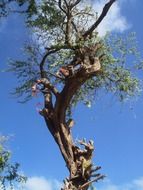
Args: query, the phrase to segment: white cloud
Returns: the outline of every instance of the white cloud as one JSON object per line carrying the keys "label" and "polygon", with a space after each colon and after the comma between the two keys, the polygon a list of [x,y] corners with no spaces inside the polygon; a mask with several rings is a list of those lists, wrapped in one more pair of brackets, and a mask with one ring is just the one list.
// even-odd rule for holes
{"label": "white cloud", "polygon": [[61,183],[59,181],[55,180],[47,180],[46,178],[42,177],[35,177],[37,176],[29,178],[28,177],[28,181],[27,181],[25,186],[24,187],[25,190],[59,190],[61,186]]}
{"label": "white cloud", "polygon": [[106,190],[104,189],[109,190],[143,190],[143,177],[141,177],[139,178],[134,180],[129,183],[124,184],[120,185],[113,184],[110,180],[105,180],[107,181],[103,182],[103,186],[102,184],[99,188],[96,189],[99,190]]}
{"label": "white cloud", "polygon": [[[44,177],[35,177],[37,176],[29,178],[25,186],[24,185],[24,190],[57,190],[61,189],[62,184],[59,181],[55,180],[49,180]],[[140,178],[133,180],[130,182],[123,184],[117,185],[113,183],[109,180],[106,180],[101,183],[100,187],[96,188],[98,190],[130,190],[143,190],[143,177],[140,177]],[[96,187],[96,184],[95,185]]]}
{"label": "white cloud", "polygon": [[134,186],[138,186],[136,187],[143,190],[143,177],[142,177],[138,179],[133,181]]}
{"label": "white cloud", "polygon": [[[129,28],[130,26],[125,17],[125,16],[122,15],[121,10],[121,4],[120,4],[117,2],[115,2],[110,9],[107,15],[101,23],[98,28],[99,34],[102,36],[106,34],[106,32],[114,31],[121,32],[122,32]],[[97,13],[98,11],[98,14],[99,16],[104,6],[107,1],[105,0],[100,0],[98,1],[94,1],[93,4],[93,8],[94,8]]]}
{"label": "white cloud", "polygon": [[[14,188],[14,190],[57,190],[61,189],[62,185],[62,183],[55,179],[46,179],[45,177],[41,177],[35,176],[34,177],[30,177],[26,183],[27,184],[22,187],[24,188]],[[97,188],[95,183],[96,190],[143,190],[143,175],[142,177],[135,179],[130,182],[128,182],[124,184],[120,184],[118,185],[113,183],[112,181],[108,180],[104,180],[99,186],[99,183]],[[10,190],[10,188],[8,186],[6,189]]]}

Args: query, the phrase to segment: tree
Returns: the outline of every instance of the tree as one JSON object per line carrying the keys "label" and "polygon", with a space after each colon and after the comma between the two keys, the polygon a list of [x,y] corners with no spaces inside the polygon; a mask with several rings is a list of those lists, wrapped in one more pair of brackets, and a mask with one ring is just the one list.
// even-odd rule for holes
{"label": "tree", "polygon": [[22,183],[26,181],[26,177],[24,175],[20,175],[18,171],[19,169],[19,165],[18,163],[12,164],[10,162],[11,153],[5,148],[4,144],[7,139],[8,138],[4,136],[0,136],[0,187],[2,190],[6,190],[6,188],[7,188],[13,189],[13,186],[17,183]]}
{"label": "tree", "polygon": [[[27,57],[23,60],[11,61],[9,71],[13,71],[19,80],[20,84],[15,90],[15,94],[21,95],[25,95],[24,101],[31,99],[31,87],[33,96],[40,92],[43,96],[44,100],[44,106],[42,110],[39,110],[40,115],[43,117],[50,132],[58,146],[69,170],[69,177],[64,180],[64,185],[63,190],[77,190],[82,189],[86,190],[92,182],[105,178],[98,171],[100,167],[94,167],[92,161],[92,157],[94,149],[94,145],[91,139],[88,143],[83,139],[76,144],[73,139],[71,131],[74,124],[72,116],[72,109],[78,102],[82,102],[89,106],[94,100],[94,92],[104,88],[107,92],[111,92],[118,96],[120,101],[133,96],[139,92],[140,84],[139,80],[132,71],[135,65],[126,64],[126,55],[132,54],[138,57],[134,43],[134,34],[129,35],[125,38],[109,35],[102,37],[98,34],[97,29],[113,4],[117,0],[109,0],[105,5],[99,17],[90,5],[88,7],[84,0],[50,0],[46,1],[24,0],[10,0],[1,2],[1,17],[14,12],[25,14],[27,27],[34,32],[35,44],[33,41],[25,46],[25,50]],[[15,11],[13,8],[12,3],[15,3]],[[136,64],[136,69],[142,66]]]}

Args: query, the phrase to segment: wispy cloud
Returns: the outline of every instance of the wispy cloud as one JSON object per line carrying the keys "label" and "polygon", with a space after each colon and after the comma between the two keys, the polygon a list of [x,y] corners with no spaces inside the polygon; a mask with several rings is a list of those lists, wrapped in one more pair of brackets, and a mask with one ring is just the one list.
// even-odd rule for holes
{"label": "wispy cloud", "polygon": [[[28,179],[26,183],[23,187],[22,189],[20,187],[18,188],[14,188],[14,190],[53,190],[57,190],[61,189],[62,185],[62,183],[55,179],[47,179],[44,177],[35,176],[28,178]],[[96,190],[143,190],[143,176],[142,176],[138,178],[126,183],[122,184],[115,184],[110,180],[104,180],[101,184],[100,186],[99,184],[97,188],[95,183]],[[7,187],[8,190],[11,190],[9,189],[11,188]]]}
{"label": "wispy cloud", "polygon": [[61,187],[61,183],[59,181],[55,180],[49,180],[43,177],[39,177],[35,176],[35,177],[28,178],[28,180],[25,186],[24,187],[25,190],[59,190]]}
{"label": "wispy cloud", "polygon": [[[129,28],[130,26],[130,25],[126,19],[124,15],[122,15],[121,6],[122,5],[117,2],[113,4],[109,11],[107,15],[102,22],[98,28],[99,34],[102,36],[106,34],[106,32],[116,31],[117,32],[123,32]],[[102,10],[102,9],[107,1],[105,0],[101,0],[97,1],[92,1],[93,3],[93,8],[94,8],[97,13],[98,11],[98,15],[100,15],[100,14]]]}
{"label": "wispy cloud", "polygon": [[104,184],[100,186],[102,187],[97,188],[97,190],[106,190],[104,189],[109,190],[143,190],[143,177],[140,177],[140,178],[133,180],[130,182],[125,184],[119,185],[117,185],[108,180],[102,183]]}
{"label": "wispy cloud", "polygon": [[[53,190],[57,190],[61,189],[62,184],[57,180],[55,179],[49,180],[44,177],[38,177],[37,176],[29,178],[24,188],[24,190]],[[124,184],[117,185],[113,183],[109,180],[104,180],[100,187],[96,188],[98,190],[130,190],[143,190],[143,175],[142,177],[135,179],[130,182],[128,182]]]}

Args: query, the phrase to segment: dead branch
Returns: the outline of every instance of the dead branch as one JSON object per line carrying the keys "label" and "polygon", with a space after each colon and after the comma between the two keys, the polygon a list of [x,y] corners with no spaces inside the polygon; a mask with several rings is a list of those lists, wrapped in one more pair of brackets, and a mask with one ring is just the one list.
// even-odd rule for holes
{"label": "dead branch", "polygon": [[101,166],[96,166],[98,167],[94,167],[91,169],[91,173],[95,173],[97,171],[101,169]]}
{"label": "dead branch", "polygon": [[84,188],[88,186],[94,182],[98,182],[100,180],[105,178],[107,176],[103,175],[101,175],[92,180],[85,183],[85,184],[78,188],[78,190],[82,190]]}
{"label": "dead branch", "polygon": [[107,14],[109,10],[112,5],[116,0],[110,0],[108,3],[107,2],[103,8],[102,12],[96,21],[83,35],[84,39],[88,36],[92,34],[92,33],[98,26],[102,21]]}

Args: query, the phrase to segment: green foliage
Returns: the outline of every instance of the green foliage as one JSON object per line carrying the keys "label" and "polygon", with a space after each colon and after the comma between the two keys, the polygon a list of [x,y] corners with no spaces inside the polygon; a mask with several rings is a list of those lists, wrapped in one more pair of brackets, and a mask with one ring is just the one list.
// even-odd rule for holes
{"label": "green foliage", "polygon": [[[90,79],[84,84],[75,96],[73,100],[73,104],[75,104],[80,101],[83,101],[86,106],[90,107],[96,96],[99,90],[105,90],[106,93],[111,93],[115,95],[118,99],[119,101],[123,101],[127,100],[132,97],[139,95],[141,91],[141,81],[139,78],[136,67],[139,64],[140,60],[138,56],[138,52],[136,46],[135,34],[131,33],[126,36],[109,35],[104,38],[105,39],[100,39],[100,43],[101,41],[103,45],[97,52],[98,56],[104,54],[103,58],[101,62],[102,66],[102,70],[97,76]],[[139,62],[135,63],[134,62],[135,60]]]}
{"label": "green foliage", "polygon": [[41,28],[39,29],[42,30],[46,32],[47,30],[52,29],[61,24],[62,20],[63,20],[62,16],[58,10],[57,9],[55,5],[55,1],[51,1],[51,0],[47,2],[45,1],[41,2],[43,3],[36,4],[34,0],[30,6],[29,4],[28,11],[28,21],[27,19],[28,26],[37,28]]}
{"label": "green foliage", "polygon": [[[75,106],[77,102],[81,101],[88,106],[93,102],[99,90],[104,90],[117,96],[120,101],[122,101],[139,94],[141,87],[141,82],[139,79],[137,71],[141,66],[142,61],[137,50],[137,46],[134,32],[125,36],[113,34],[114,35],[107,35],[101,38],[95,30],[92,37],[85,40],[82,40],[73,30],[71,36],[72,46],[81,48],[84,47],[90,47],[98,43],[102,45],[96,52],[95,57],[104,56],[101,62],[102,68],[100,73],[87,81],[75,95],[71,103],[71,106]],[[26,53],[25,60],[20,61],[18,60],[10,62],[9,70],[15,73],[18,79],[19,84],[14,93],[19,96],[24,95],[24,100],[30,99],[31,95],[31,86],[34,81],[40,77],[39,65],[45,53],[45,48],[54,47],[56,48],[64,46],[63,42],[65,38],[65,22],[66,22],[63,11],[60,10],[57,5],[57,0],[49,0],[33,1],[35,0],[25,1],[16,1],[20,7],[25,3],[27,20],[26,20],[28,28],[33,31],[34,39],[35,43],[28,44],[24,49],[25,53]],[[76,53],[77,52],[71,49],[61,48],[61,50],[49,56],[45,63],[45,68],[53,84],[60,90],[64,82],[55,78],[48,73],[50,72],[55,74],[62,65],[66,65],[72,60]],[[78,28],[80,28],[82,33],[89,25],[89,20],[95,18],[96,13],[85,3],[83,7],[77,6],[74,10],[74,20]],[[138,63],[133,61],[138,60]]]}
{"label": "green foliage", "polygon": [[10,151],[7,150],[4,146],[5,141],[7,138],[3,136],[0,136],[0,189],[2,190],[6,190],[6,188],[13,189],[14,186],[18,183],[18,184],[20,183],[24,183],[26,181],[26,177],[20,174],[19,175],[18,169],[19,171],[19,165],[18,163],[12,164],[10,162],[11,155]]}
{"label": "green foliage", "polygon": [[[18,97],[22,97],[21,96],[25,97],[24,99],[19,102],[23,103],[31,99],[31,87],[35,81],[36,79],[40,77],[38,67],[39,66],[38,59],[42,58],[41,57],[40,55],[38,58],[39,52],[38,47],[34,46],[33,45],[33,49],[31,46],[25,45],[24,50],[25,54],[25,60],[19,60],[15,61],[11,60],[9,62],[9,66],[7,70],[7,71],[12,72],[14,72],[16,77],[17,77],[18,85],[13,91],[12,94]],[[26,56],[27,54],[28,56],[27,58]]]}

